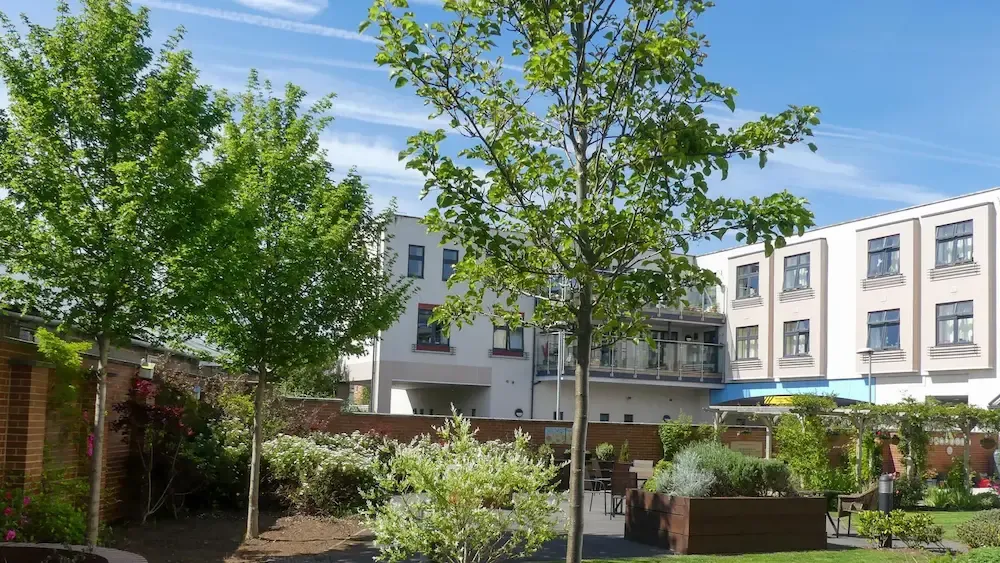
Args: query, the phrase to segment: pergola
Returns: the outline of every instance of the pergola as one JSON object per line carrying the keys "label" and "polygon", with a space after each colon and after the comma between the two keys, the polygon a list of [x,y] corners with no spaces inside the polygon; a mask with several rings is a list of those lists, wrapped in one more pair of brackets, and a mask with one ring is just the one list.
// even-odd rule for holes
{"label": "pergola", "polygon": [[[793,413],[793,406],[759,405],[717,405],[707,407],[705,411],[714,412],[714,426],[717,433],[729,414],[748,414],[761,421],[765,429],[765,437],[764,456],[766,460],[771,458],[773,428],[777,420],[781,415]],[[824,416],[834,416],[849,419],[860,436],[870,421],[869,415],[870,411],[862,409],[855,410],[839,407],[823,413]],[[856,472],[859,479],[861,475],[861,443],[859,439],[856,443]]]}

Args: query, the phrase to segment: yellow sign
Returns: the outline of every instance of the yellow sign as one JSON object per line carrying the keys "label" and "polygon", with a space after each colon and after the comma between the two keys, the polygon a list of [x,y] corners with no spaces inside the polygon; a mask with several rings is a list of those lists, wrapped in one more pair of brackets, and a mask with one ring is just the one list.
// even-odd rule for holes
{"label": "yellow sign", "polygon": [[763,402],[765,406],[793,406],[793,396],[789,395],[773,395],[771,396],[765,396]]}

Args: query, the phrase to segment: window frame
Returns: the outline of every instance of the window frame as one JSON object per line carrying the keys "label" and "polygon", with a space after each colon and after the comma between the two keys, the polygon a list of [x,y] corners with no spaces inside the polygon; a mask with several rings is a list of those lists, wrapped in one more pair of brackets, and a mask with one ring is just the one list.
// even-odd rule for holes
{"label": "window frame", "polygon": [[[522,325],[512,330],[508,325],[499,325],[493,324],[493,340],[491,344],[493,355],[497,355],[523,357],[525,352],[524,326]],[[520,332],[521,338],[521,344],[520,348],[511,348],[511,332],[516,333]],[[496,347],[496,336],[499,331],[504,331],[504,338],[506,343],[506,347]]]}
{"label": "window frame", "polygon": [[[737,266],[736,271],[737,275],[736,285],[737,283],[737,299],[743,299],[756,297],[760,296],[760,262],[755,262]],[[750,281],[756,278],[756,287],[751,287]],[[748,282],[744,287],[744,281]],[[751,289],[754,293],[749,293]]]}
{"label": "window frame", "polygon": [[[785,257],[783,263],[784,264],[783,287],[783,292],[797,291],[811,288],[811,259],[810,252],[806,252]],[[792,287],[788,287],[788,275],[789,271],[793,271],[794,283]],[[803,265],[805,266],[805,286],[798,285],[803,280],[799,279],[802,273]],[[796,263],[793,265],[788,264],[791,259],[795,259]],[[805,264],[800,260],[805,257]]]}
{"label": "window frame", "polygon": [[[425,351],[438,351],[451,352],[450,336],[445,335],[443,328],[434,323],[430,322],[429,317],[432,313],[436,305],[420,303],[418,306],[417,327],[415,349]],[[433,327],[434,331],[432,336],[435,341],[421,342],[421,335],[420,331],[422,322],[422,315],[428,315],[427,320],[423,320],[423,325],[428,328]]]}
{"label": "window frame", "polygon": [[[866,267],[867,279],[871,279],[896,275],[900,274],[901,270],[901,247],[900,234],[895,234],[872,238],[867,240],[867,255],[868,257]],[[878,272],[872,273],[872,258],[877,256],[883,257]],[[895,254],[896,262],[896,271],[890,271],[893,254]],[[879,240],[881,244],[877,250],[873,250],[873,243]]]}
{"label": "window frame", "polygon": [[[447,281],[454,273],[455,266],[459,260],[459,251],[456,249],[444,248],[442,254],[442,281]],[[449,260],[448,255],[449,252],[454,253],[454,260]]]}
{"label": "window frame", "polygon": [[[935,304],[935,347],[975,345],[975,334],[974,327],[975,325],[974,304],[973,300],[966,300],[962,301]],[[941,321],[953,321],[952,330],[953,341],[949,342],[941,342]],[[970,333],[972,337],[967,341],[959,341],[959,336],[961,332],[959,321],[968,320],[971,322]],[[954,313],[943,315],[941,313],[941,307],[953,306]],[[968,305],[968,313],[959,312],[959,306]]]}
{"label": "window frame", "polygon": [[600,413],[599,416],[599,422],[610,422],[610,413]]}
{"label": "window frame", "polygon": [[[974,223],[972,218],[966,220],[935,226],[935,268],[954,266],[973,263],[974,261]],[[965,246],[968,252],[968,257],[962,260],[954,259],[957,255],[958,240],[966,241]],[[949,261],[942,261],[940,249],[942,244],[951,245],[953,260]],[[942,235],[942,230],[951,227],[954,231],[948,235]],[[968,226],[968,232],[965,232],[965,226]],[[963,232],[958,232],[960,227]]]}
{"label": "window frame", "polygon": [[[736,360],[739,361],[759,359],[759,325],[749,325],[751,326],[737,327],[735,332],[736,348]],[[753,344],[753,355],[749,354],[751,341]],[[744,352],[741,356],[741,344]],[[746,331],[743,335],[740,331]],[[750,335],[751,329],[753,333]]]}
{"label": "window frame", "polygon": [[[783,357],[804,357],[810,355],[810,339],[811,324],[809,319],[801,319],[799,320],[787,321],[783,323]],[[795,338],[795,353],[789,353],[789,337]],[[804,337],[804,352],[798,351],[803,337]],[[800,323],[805,323],[805,329],[803,330]]]}
{"label": "window frame", "polygon": [[[416,245],[410,244],[408,248],[407,275],[408,278],[422,279],[425,277],[426,255],[426,248],[421,245]],[[420,265],[420,270],[419,275],[416,275],[411,272],[411,265],[414,260],[418,260]],[[420,256],[414,256],[413,251],[418,248],[420,249]]]}
{"label": "window frame", "polygon": [[625,413],[623,416],[623,422],[626,423],[634,423],[634,414],[630,413]]}
{"label": "window frame", "polygon": [[[877,311],[870,311],[867,315],[867,334],[866,343],[868,348],[875,351],[901,350],[901,310],[897,308]],[[895,325],[897,341],[895,345],[887,345],[888,337],[888,328]],[[873,346],[872,333],[873,328],[882,329],[882,337],[877,345]],[[895,320],[890,318],[890,313],[895,313]],[[881,318],[877,317],[881,313]],[[873,315],[876,316],[873,321]]]}

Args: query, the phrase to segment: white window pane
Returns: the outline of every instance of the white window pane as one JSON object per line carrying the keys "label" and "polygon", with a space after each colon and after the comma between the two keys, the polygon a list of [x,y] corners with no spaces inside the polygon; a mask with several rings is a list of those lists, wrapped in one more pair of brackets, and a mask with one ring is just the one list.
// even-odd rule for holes
{"label": "white window pane", "polygon": [[894,274],[899,272],[899,261],[900,255],[899,250],[893,250],[888,252],[888,258],[889,262],[886,271],[886,273]]}
{"label": "white window pane", "polygon": [[504,327],[494,327],[493,344],[493,348],[506,349],[507,347],[507,333]]}
{"label": "white window pane", "polygon": [[885,312],[885,321],[899,321],[900,317],[900,312],[899,308],[894,310],[890,310]]}
{"label": "white window pane", "polygon": [[868,340],[867,347],[874,349],[879,349],[882,347],[883,337],[883,326],[873,326],[869,328]]}
{"label": "white window pane", "polygon": [[954,343],[954,320],[948,320],[938,321],[938,344],[950,344]]}
{"label": "white window pane", "polygon": [[938,316],[951,316],[955,315],[956,307],[956,303],[950,303],[938,305]]}
{"label": "white window pane", "polygon": [[786,270],[785,272],[784,289],[791,289],[795,287],[795,270]]}
{"label": "white window pane", "polygon": [[971,315],[973,312],[973,301],[964,301],[956,304],[956,314],[962,315],[963,314],[967,314]]}

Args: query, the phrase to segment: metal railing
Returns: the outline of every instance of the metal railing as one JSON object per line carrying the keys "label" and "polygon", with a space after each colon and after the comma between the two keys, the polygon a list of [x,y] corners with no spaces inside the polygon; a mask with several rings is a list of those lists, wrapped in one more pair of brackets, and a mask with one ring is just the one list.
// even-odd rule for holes
{"label": "metal railing", "polygon": [[[724,347],[720,344],[658,340],[651,346],[646,342],[624,341],[591,351],[591,369],[625,374],[629,373],[660,374],[684,377],[721,376],[723,368]],[[535,367],[537,372],[556,373],[558,365],[557,354],[558,334],[538,334],[535,358]],[[568,345],[563,374],[572,375],[575,364],[575,355]]]}

